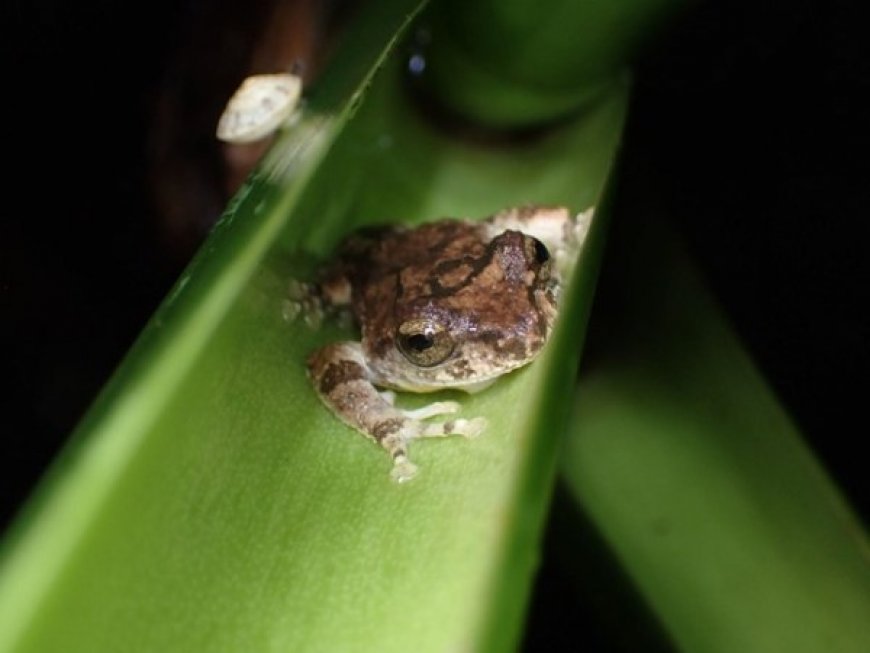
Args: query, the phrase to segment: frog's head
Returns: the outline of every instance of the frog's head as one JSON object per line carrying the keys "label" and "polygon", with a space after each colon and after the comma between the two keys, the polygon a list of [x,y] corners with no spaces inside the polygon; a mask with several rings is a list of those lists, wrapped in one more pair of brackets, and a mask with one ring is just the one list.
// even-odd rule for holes
{"label": "frog's head", "polygon": [[518,231],[508,230],[493,239],[482,256],[460,260],[428,270],[425,282],[415,285],[423,291],[405,296],[396,302],[392,332],[375,347],[369,347],[369,365],[385,385],[418,392],[452,388],[474,391],[506,373],[528,363],[538,354],[549,337],[556,314],[556,285],[550,274],[550,254],[542,242]]}

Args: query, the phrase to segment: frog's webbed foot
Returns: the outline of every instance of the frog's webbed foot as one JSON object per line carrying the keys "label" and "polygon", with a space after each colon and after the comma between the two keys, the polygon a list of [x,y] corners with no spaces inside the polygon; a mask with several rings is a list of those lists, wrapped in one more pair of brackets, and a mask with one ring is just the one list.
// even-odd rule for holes
{"label": "frog's webbed foot", "polygon": [[282,304],[282,314],[285,320],[291,322],[301,316],[306,324],[313,329],[319,328],[326,316],[334,317],[343,326],[350,326],[351,318],[349,309],[350,295],[350,286],[344,278],[336,278],[317,284],[307,283],[292,279],[288,282],[286,296]]}
{"label": "frog's webbed foot", "polygon": [[412,480],[416,475],[418,471],[418,467],[408,459],[406,455],[394,456],[394,462],[393,467],[390,473],[392,479],[398,483],[403,483]]}
{"label": "frog's webbed foot", "polygon": [[462,435],[469,438],[479,435],[487,424],[483,418],[467,419],[452,419],[439,423],[428,423],[421,420],[430,417],[457,412],[459,406],[457,402],[437,402],[415,410],[403,410],[392,405],[394,394],[379,392],[373,383],[359,343],[345,342],[328,345],[313,353],[308,359],[308,372],[316,391],[323,402],[344,422],[377,442],[388,452],[394,463],[392,477],[400,483],[409,480],[415,475],[417,467],[408,458],[408,442],[421,437],[443,437],[449,435]]}

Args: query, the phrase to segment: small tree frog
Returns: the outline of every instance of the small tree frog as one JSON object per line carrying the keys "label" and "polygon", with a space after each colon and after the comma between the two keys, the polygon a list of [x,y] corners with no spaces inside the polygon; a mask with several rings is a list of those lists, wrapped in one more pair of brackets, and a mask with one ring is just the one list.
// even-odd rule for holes
{"label": "small tree frog", "polygon": [[458,402],[438,401],[416,410],[403,410],[395,405],[393,390],[421,393],[450,389],[477,392],[503,375],[530,363],[541,351],[550,336],[558,313],[561,286],[577,255],[588,231],[593,209],[574,216],[567,208],[534,206],[507,209],[481,221],[445,219],[413,228],[395,227],[362,230],[345,241],[317,284],[291,283],[289,305],[294,315],[303,312],[311,323],[317,323],[324,312],[349,311],[361,329],[361,340],[331,343],[313,352],[307,360],[308,375],[318,396],[337,417],[381,445],[393,459],[392,477],[399,482],[410,480],[417,471],[408,454],[408,443],[416,438],[461,435],[472,439],[486,428],[485,418],[453,418],[431,423],[429,418],[458,412]]}

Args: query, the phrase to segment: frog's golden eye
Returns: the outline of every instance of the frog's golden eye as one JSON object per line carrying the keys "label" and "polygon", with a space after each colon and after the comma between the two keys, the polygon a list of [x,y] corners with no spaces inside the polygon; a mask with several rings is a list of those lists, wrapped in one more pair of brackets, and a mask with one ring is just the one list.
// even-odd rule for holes
{"label": "frog's golden eye", "polygon": [[546,262],[550,260],[550,252],[544,243],[535,237],[526,235],[524,241],[524,245],[526,252],[527,261],[536,263],[542,267]]}
{"label": "frog's golden eye", "polygon": [[454,350],[455,344],[449,333],[440,325],[428,320],[410,320],[400,325],[398,329],[397,338],[398,347],[402,354],[412,363],[421,367],[429,367],[437,365],[446,360]]}
{"label": "frog's golden eye", "polygon": [[542,265],[550,259],[550,254],[548,249],[543,242],[536,238],[532,238],[533,241],[534,255],[536,262]]}

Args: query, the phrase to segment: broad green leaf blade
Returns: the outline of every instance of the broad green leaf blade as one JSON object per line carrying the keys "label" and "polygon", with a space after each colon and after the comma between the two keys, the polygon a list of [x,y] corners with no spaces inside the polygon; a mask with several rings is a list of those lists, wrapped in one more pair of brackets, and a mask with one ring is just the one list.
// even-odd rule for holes
{"label": "broad green leaf blade", "polygon": [[225,316],[281,229],[286,229],[287,215],[277,202],[292,202],[350,115],[373,72],[394,45],[411,13],[419,11],[419,0],[394,0],[380,3],[359,18],[324,81],[311,95],[312,111],[282,149],[289,163],[285,190],[255,176],[237,194],[210,237],[156,313],[117,372],[102,393],[4,541],[0,579],[0,650],[9,650],[31,624],[35,612],[42,609],[59,576],[86,535],[132,459],[155,428],[156,421]]}
{"label": "broad green leaf blade", "polygon": [[338,422],[319,402],[303,373],[306,354],[324,343],[355,335],[333,324],[316,331],[282,316],[288,278],[313,275],[312,258],[324,254],[355,225],[393,221],[412,223],[448,215],[481,217],[507,206],[532,203],[565,204],[578,211],[599,203],[614,160],[626,104],[626,84],[621,79],[582,116],[534,139],[487,146],[464,142],[422,120],[404,89],[404,60],[394,53],[373,81],[361,73],[360,56],[371,64],[407,12],[409,3],[385,3],[354,27],[332,73],[310,91],[307,118],[283,138],[231,207],[91,412],[5,550],[0,583],[0,651],[384,651],[505,650],[516,644],[553,472],[556,434],[562,431],[566,397],[561,390],[571,384],[600,247],[602,222],[596,217],[551,344],[535,364],[502,380],[487,392],[462,400],[465,416],[484,415],[491,421],[486,435],[472,442],[454,439],[412,445],[421,475],[401,487],[388,479],[389,461],[382,450]]}
{"label": "broad green leaf blade", "polygon": [[613,241],[612,255],[621,261],[603,298],[604,350],[579,384],[573,428],[561,469],[574,496],[595,523],[680,650],[695,652],[857,652],[870,650],[870,557],[864,533],[741,347],[667,226],[651,219],[634,221],[632,234]]}

